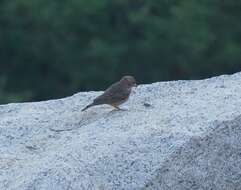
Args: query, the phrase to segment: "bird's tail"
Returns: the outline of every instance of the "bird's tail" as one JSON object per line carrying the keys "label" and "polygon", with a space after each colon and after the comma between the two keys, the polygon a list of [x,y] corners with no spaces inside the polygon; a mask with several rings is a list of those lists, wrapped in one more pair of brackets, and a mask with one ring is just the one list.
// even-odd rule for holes
{"label": "bird's tail", "polygon": [[90,104],[80,111],[82,111],[82,112],[95,105],[92,103]]}

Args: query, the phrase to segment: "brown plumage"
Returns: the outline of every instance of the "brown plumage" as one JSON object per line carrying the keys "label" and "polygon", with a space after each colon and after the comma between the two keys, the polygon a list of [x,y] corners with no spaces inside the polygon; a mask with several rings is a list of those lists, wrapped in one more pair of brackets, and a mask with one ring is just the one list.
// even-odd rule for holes
{"label": "brown plumage", "polygon": [[130,95],[132,87],[136,86],[136,82],[134,77],[130,76],[124,76],[121,80],[117,82],[112,85],[101,95],[94,99],[93,103],[90,104],[83,109],[81,110],[84,111],[93,106],[105,104],[111,105],[112,106],[119,110],[120,110],[119,105],[120,105],[127,101]]}

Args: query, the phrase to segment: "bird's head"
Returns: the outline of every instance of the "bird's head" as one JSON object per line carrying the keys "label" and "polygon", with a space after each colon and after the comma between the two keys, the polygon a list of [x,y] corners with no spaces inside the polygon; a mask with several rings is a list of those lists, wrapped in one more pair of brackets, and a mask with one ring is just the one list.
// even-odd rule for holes
{"label": "bird's head", "polygon": [[121,80],[121,82],[130,88],[132,87],[136,87],[137,86],[135,78],[132,76],[124,76]]}

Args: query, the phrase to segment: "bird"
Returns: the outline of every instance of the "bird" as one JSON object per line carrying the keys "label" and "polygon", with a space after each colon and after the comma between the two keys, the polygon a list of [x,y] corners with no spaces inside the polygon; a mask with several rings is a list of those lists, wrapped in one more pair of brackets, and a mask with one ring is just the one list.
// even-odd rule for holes
{"label": "bird", "polygon": [[104,104],[110,105],[114,107],[114,108],[118,110],[122,110],[119,106],[127,101],[131,93],[132,89],[132,88],[137,86],[135,78],[132,76],[125,76],[121,78],[121,80],[113,84],[108,88],[106,90],[104,93],[94,99],[92,103],[88,105],[83,109],[80,111],[84,111],[91,107]]}

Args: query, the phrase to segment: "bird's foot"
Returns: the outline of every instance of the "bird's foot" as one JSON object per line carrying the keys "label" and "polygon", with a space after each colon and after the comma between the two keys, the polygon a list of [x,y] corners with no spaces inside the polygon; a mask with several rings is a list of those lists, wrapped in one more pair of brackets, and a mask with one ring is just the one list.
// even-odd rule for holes
{"label": "bird's foot", "polygon": [[121,108],[116,111],[129,111],[127,109],[123,109]]}
{"label": "bird's foot", "polygon": [[123,109],[117,106],[113,106],[117,109],[114,110],[119,111],[127,111],[127,109]]}

